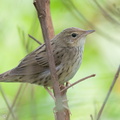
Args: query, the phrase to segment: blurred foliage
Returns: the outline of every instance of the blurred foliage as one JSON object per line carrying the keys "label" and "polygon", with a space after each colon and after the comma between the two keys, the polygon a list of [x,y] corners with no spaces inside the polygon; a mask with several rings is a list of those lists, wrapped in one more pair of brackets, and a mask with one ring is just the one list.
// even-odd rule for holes
{"label": "blurred foliage", "polygon": [[[87,80],[77,85],[69,90],[68,95],[69,103],[72,115],[71,114],[71,119],[78,120],[90,120],[90,114],[95,116],[99,109],[104,99],[113,79],[115,73],[120,62],[120,11],[120,0],[100,0],[102,1],[94,0],[51,0],[51,11],[53,23],[55,30],[56,34],[60,32],[64,29],[70,27],[79,27],[85,29],[95,29],[97,33],[94,33],[88,36],[85,47],[85,50],[81,67],[75,76],[71,81],[71,83],[81,78],[94,73],[96,74],[96,77]],[[23,57],[29,52],[33,50],[39,46],[37,43],[29,38],[28,35],[29,34],[33,36],[37,39],[43,42],[42,34],[37,16],[35,9],[33,5],[33,0],[1,0],[0,9],[0,69],[0,73],[8,70],[16,66]],[[23,84],[20,89],[20,83],[0,83],[4,92],[4,93],[9,105],[11,106],[15,100],[16,100],[15,104],[12,110],[15,116],[15,120],[43,120],[54,119],[53,110],[54,102],[43,87],[41,87],[34,85]],[[102,120],[119,120],[120,116],[119,112],[120,110],[120,78],[119,78],[109,99],[103,112],[102,116]],[[9,110],[1,93],[0,96],[0,120],[6,120]],[[13,118],[10,114],[9,120],[13,120]],[[19,94],[18,92],[19,88],[20,90]],[[15,98],[16,95],[18,95],[16,99]]]}

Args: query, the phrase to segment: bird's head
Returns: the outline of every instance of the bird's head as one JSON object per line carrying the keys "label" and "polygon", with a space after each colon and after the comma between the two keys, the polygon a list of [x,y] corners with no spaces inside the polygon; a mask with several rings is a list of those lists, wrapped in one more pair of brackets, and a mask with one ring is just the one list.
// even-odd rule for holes
{"label": "bird's head", "polygon": [[86,36],[91,33],[95,31],[96,30],[85,30],[78,28],[71,27],[73,28],[68,28],[64,30],[53,38],[54,42],[56,42],[58,46],[65,47],[79,47],[84,45]]}

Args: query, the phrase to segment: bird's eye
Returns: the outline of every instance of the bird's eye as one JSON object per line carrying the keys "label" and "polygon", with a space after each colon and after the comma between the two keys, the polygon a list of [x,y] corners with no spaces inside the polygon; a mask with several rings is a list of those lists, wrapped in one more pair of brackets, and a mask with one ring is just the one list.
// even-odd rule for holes
{"label": "bird's eye", "polygon": [[72,33],[72,37],[76,37],[78,35],[76,33]]}

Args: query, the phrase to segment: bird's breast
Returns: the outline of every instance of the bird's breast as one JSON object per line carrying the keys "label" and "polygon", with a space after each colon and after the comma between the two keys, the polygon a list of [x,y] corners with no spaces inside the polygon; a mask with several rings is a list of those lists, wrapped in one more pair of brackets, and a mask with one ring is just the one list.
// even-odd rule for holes
{"label": "bird's breast", "polygon": [[61,63],[57,68],[57,72],[59,81],[62,83],[63,83],[69,80],[75,75],[79,68],[82,61],[82,57],[83,49],[85,48],[76,47],[78,48],[68,49],[63,52],[65,52]]}

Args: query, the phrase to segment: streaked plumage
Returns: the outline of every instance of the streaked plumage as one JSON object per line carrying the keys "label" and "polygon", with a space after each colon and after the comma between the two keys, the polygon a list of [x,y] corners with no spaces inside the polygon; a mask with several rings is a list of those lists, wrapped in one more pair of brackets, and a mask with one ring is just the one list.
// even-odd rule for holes
{"label": "streaked plumage", "polygon": [[[66,29],[59,34],[54,37],[51,41],[52,51],[53,49],[53,54],[55,61],[56,68],[59,82],[62,84],[65,82],[66,82],[72,78],[75,74],[79,68],[82,60],[82,55],[84,48],[85,38],[87,34],[94,32],[94,30],[90,30],[86,31],[78,28],[69,28],[67,29]],[[34,51],[26,56],[20,63],[18,66],[2,74],[0,74],[0,82],[24,82],[41,85],[46,86],[52,86],[48,61],[46,53],[46,48],[44,43],[43,45],[42,45]]]}

